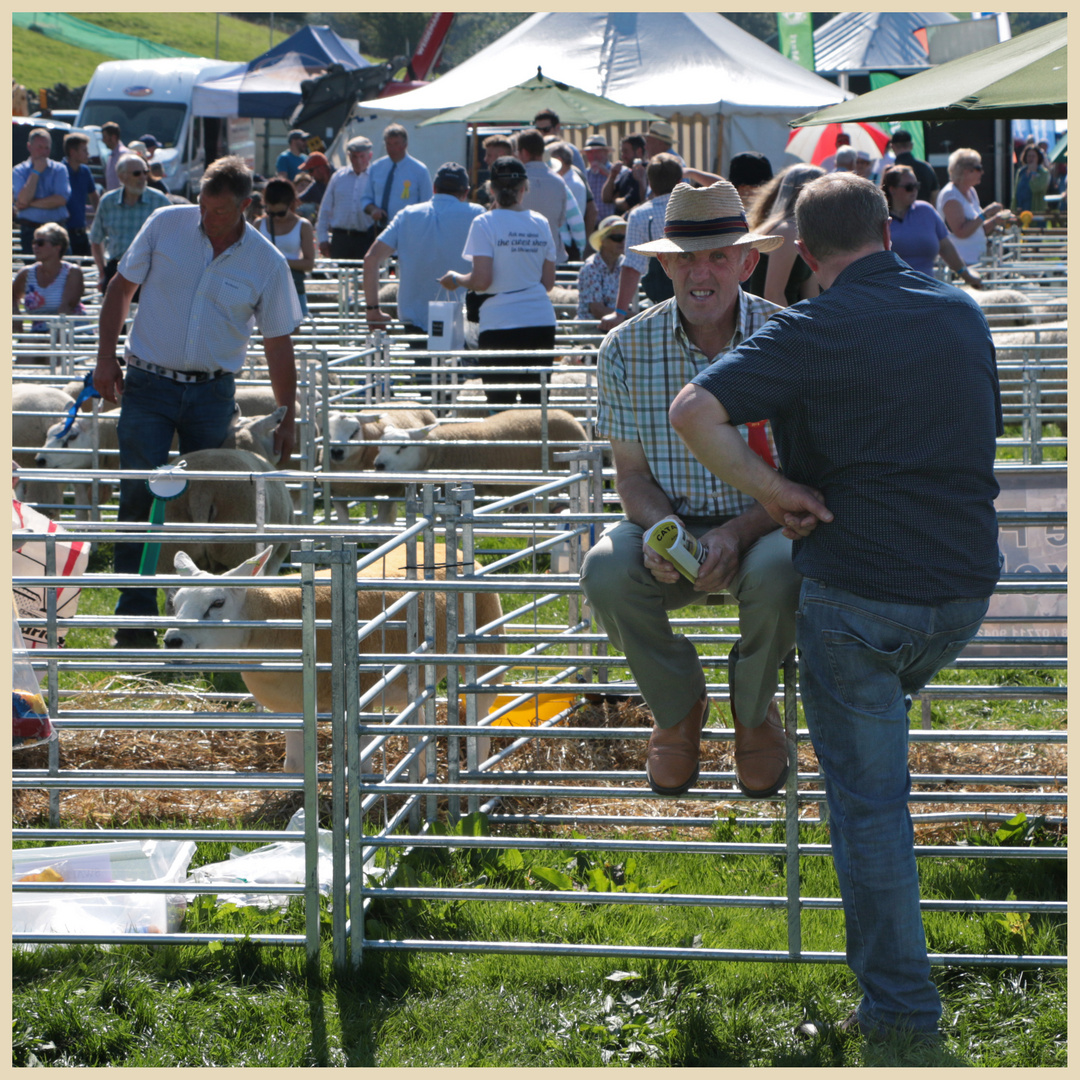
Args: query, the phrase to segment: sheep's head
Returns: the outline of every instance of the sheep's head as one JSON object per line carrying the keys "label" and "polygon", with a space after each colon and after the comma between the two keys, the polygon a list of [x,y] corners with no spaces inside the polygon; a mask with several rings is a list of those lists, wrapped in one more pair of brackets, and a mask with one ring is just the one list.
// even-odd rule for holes
{"label": "sheep's head", "polygon": [[416,472],[425,470],[430,459],[429,448],[424,445],[428,435],[437,425],[433,424],[420,428],[402,429],[387,425],[382,434],[382,439],[385,445],[381,446],[374,462],[375,471],[408,472]]}
{"label": "sheep's head", "polygon": [[366,445],[369,439],[376,437],[381,433],[383,416],[379,413],[366,413],[354,414],[339,412],[330,412],[328,420],[328,430],[323,446],[329,448],[329,468],[344,468],[350,471],[370,468],[374,457],[374,448]]}
{"label": "sheep's head", "polygon": [[244,588],[229,587],[224,579],[249,576],[262,576],[273,547],[267,547],[250,559],[221,575],[214,575],[200,570],[186,552],[180,551],[173,557],[177,574],[200,579],[200,583],[180,588],[170,594],[170,603],[176,618],[182,621],[193,621],[196,625],[168,628],[163,643],[170,648],[195,648],[226,649],[243,647],[247,637],[247,629],[228,625],[244,618]]}
{"label": "sheep's head", "polygon": [[76,417],[65,432],[66,419],[57,422],[48,429],[45,442],[35,457],[35,464],[40,467],[64,469],[81,468],[90,466],[90,459],[88,455],[72,451],[89,451],[93,445],[91,429]]}
{"label": "sheep's head", "polygon": [[274,452],[274,433],[287,411],[287,406],[279,406],[273,413],[260,417],[244,417],[236,410],[230,423],[234,446],[239,449],[249,450],[263,457],[272,464],[278,464],[281,455]]}

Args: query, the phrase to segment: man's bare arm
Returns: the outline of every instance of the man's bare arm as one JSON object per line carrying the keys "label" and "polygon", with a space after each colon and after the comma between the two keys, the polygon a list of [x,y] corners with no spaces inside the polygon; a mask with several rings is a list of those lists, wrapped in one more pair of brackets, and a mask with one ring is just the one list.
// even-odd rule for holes
{"label": "man's bare arm", "polygon": [[116,355],[120,334],[129,311],[131,300],[139,285],[117,272],[109,282],[99,316],[99,342],[94,378],[94,387],[105,400],[116,404],[123,392],[124,382],[122,369]]}
{"label": "man's bare arm", "polygon": [[264,347],[269,375],[276,402],[287,407],[287,412],[274,432],[274,453],[279,455],[278,468],[284,469],[289,467],[289,460],[296,441],[295,425],[296,371],[294,351],[291,336],[284,335],[264,339]]}

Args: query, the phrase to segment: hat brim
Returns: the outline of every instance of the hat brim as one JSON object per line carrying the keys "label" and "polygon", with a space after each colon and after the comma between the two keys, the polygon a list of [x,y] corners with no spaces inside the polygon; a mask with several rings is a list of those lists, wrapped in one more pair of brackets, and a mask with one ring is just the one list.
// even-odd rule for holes
{"label": "hat brim", "polygon": [[732,246],[752,247],[764,253],[775,250],[784,243],[784,236],[747,233],[735,238],[728,236],[711,237],[707,236],[678,239],[663,238],[639,245],[632,246],[631,251],[648,255],[709,250]]}

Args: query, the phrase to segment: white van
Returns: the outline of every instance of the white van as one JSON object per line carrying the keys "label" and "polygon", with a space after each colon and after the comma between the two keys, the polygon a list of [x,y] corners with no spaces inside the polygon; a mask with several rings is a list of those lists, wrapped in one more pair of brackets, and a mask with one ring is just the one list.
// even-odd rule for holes
{"label": "white van", "polygon": [[[250,121],[193,117],[191,107],[194,84],[224,75],[238,67],[236,62],[194,57],[178,57],[154,60],[108,61],[99,65],[87,85],[78,113],[76,127],[98,127],[112,120],[119,124],[124,144],[140,139],[143,134],[153,134],[161,144],[153,158],[164,166],[166,184],[170,192],[191,197],[208,161],[233,151],[250,157]],[[247,146],[231,146],[245,130]]]}

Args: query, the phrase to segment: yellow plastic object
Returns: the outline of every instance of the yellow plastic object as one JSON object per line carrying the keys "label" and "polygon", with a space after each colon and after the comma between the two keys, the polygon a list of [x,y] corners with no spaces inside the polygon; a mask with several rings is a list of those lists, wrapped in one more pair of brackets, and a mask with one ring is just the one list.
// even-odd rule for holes
{"label": "yellow plastic object", "polygon": [[[573,706],[577,700],[577,694],[540,694],[527,700],[492,722],[491,726],[537,726]],[[497,697],[495,703],[489,710],[489,715],[508,705],[520,695],[512,694],[504,694]]]}

